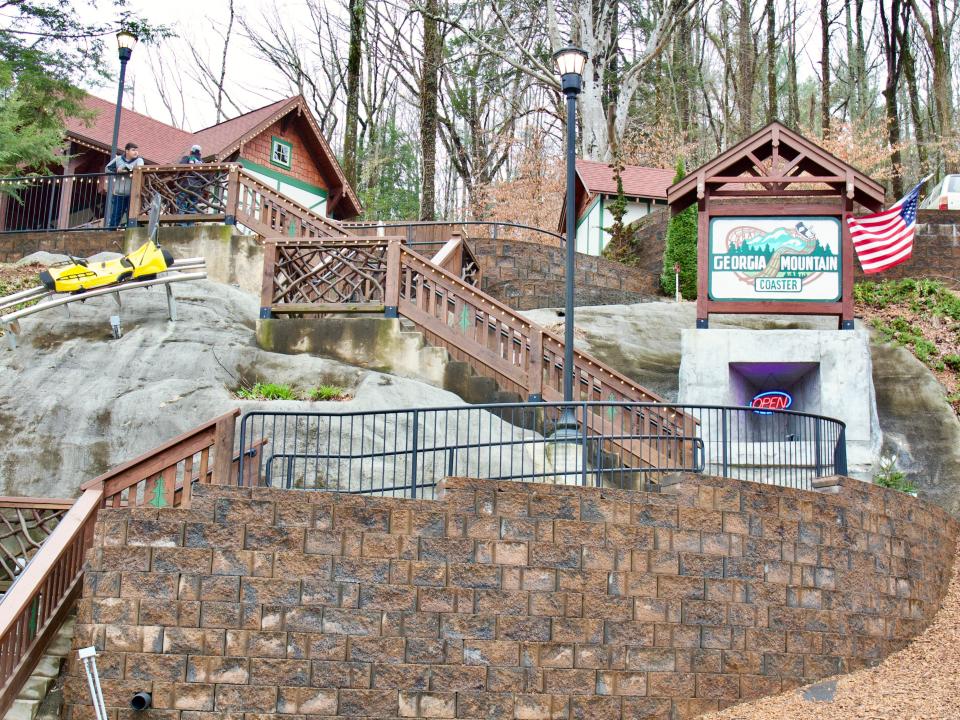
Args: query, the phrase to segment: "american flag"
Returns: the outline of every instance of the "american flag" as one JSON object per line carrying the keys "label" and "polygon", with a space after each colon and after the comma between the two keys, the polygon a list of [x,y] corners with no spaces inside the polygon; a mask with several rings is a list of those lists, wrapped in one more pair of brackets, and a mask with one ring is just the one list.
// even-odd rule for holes
{"label": "american flag", "polygon": [[889,209],[876,213],[856,218],[848,217],[847,222],[851,237],[859,260],[865,274],[879,273],[909,259],[912,253],[920,189],[928,178],[925,178]]}

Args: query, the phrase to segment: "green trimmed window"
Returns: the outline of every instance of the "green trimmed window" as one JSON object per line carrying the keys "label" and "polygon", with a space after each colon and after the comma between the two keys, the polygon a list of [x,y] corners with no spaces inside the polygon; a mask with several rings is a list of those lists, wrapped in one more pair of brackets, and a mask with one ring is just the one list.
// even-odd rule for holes
{"label": "green trimmed window", "polygon": [[278,137],[271,136],[271,164],[284,168],[288,170],[292,168],[292,144]]}

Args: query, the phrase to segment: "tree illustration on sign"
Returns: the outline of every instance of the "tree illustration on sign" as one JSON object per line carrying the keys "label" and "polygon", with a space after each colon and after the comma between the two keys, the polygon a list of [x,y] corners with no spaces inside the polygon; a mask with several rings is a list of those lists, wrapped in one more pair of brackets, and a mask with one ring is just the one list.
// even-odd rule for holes
{"label": "tree illustration on sign", "polygon": [[153,497],[148,502],[148,504],[158,508],[167,506],[167,502],[165,498],[165,479],[161,474],[156,480]]}

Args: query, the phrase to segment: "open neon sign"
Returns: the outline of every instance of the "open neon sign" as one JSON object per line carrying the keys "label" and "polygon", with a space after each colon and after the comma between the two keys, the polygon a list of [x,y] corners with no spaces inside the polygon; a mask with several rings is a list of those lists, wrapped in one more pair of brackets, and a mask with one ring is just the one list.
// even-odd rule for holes
{"label": "open neon sign", "polygon": [[772,410],[786,410],[792,405],[793,399],[791,395],[785,391],[776,390],[759,393],[753,397],[750,407],[754,408],[754,413],[767,415],[772,414]]}

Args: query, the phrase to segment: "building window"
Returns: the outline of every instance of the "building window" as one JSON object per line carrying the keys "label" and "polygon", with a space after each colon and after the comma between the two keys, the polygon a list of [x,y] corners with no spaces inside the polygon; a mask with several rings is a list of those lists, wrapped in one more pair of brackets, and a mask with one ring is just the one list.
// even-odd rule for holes
{"label": "building window", "polygon": [[292,167],[292,144],[286,141],[276,137],[271,137],[271,163],[275,165],[290,170]]}

